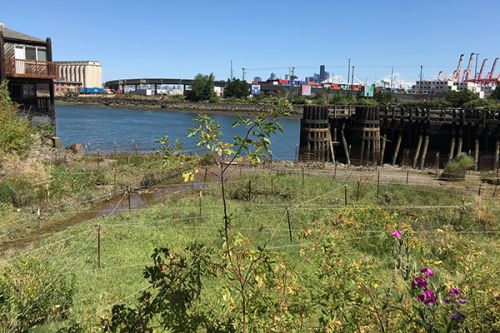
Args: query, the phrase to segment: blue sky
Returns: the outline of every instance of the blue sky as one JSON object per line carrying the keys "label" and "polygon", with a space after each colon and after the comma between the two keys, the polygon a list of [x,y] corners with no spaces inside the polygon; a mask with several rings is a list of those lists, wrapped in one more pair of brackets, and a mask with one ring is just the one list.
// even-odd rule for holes
{"label": "blue sky", "polygon": [[261,0],[245,1],[234,0],[190,1],[103,1],[89,0],[81,1],[57,0],[44,2],[28,0],[18,1],[0,0],[0,21],[10,28],[41,37],[51,36],[53,44],[55,60],[99,60],[103,65],[104,80],[139,77],[192,77],[196,74],[213,72],[218,80],[229,77],[230,60],[233,60],[235,75],[241,76],[241,67],[248,67],[247,79],[259,75],[266,79],[271,71],[284,75],[288,66],[295,66],[299,77],[319,71],[319,64],[325,64],[328,71],[347,76],[347,58],[351,58],[359,79],[372,81],[390,73],[392,64],[407,80],[417,80],[420,65],[424,65],[424,77],[431,77],[441,70],[452,72],[461,53],[478,52],[491,60],[500,54],[500,0],[469,1],[455,0],[304,1]]}

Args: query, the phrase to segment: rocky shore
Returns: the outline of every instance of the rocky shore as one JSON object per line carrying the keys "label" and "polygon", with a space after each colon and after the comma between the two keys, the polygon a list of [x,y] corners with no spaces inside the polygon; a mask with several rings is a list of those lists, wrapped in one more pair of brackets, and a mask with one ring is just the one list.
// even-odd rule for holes
{"label": "rocky shore", "polygon": [[[107,95],[97,96],[80,96],[62,97],[56,98],[56,104],[61,105],[94,105],[106,107],[115,107],[165,111],[205,112],[212,113],[243,114],[251,114],[263,110],[267,110],[273,107],[273,104],[263,103],[244,103],[220,101],[215,103],[205,102],[192,102],[180,99],[176,99],[163,97],[147,97],[137,96]],[[293,117],[301,117],[303,105],[294,105],[294,109],[292,113]]]}

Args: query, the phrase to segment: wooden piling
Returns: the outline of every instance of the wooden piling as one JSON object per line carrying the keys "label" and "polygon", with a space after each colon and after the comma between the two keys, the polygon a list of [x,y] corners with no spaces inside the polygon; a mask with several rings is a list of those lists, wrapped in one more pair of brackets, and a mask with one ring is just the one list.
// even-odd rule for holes
{"label": "wooden piling", "polygon": [[424,142],[424,144],[421,159],[420,165],[420,169],[424,169],[426,157],[427,152],[429,143],[429,135],[425,135]]}
{"label": "wooden piling", "polygon": [[402,135],[403,134],[399,133],[397,138],[396,145],[393,155],[392,161],[392,165],[395,165],[396,163],[398,154],[400,149],[402,139]]}
{"label": "wooden piling", "polygon": [[474,150],[474,157],[475,171],[478,171],[479,169],[479,140],[476,136]]}
{"label": "wooden piling", "polygon": [[448,162],[449,161],[453,160],[454,156],[455,142],[455,137],[452,137],[451,140],[450,146],[450,150],[448,158]]}
{"label": "wooden piling", "polygon": [[417,145],[416,150],[413,161],[413,167],[415,170],[417,166],[418,158],[419,156],[422,143],[422,135],[421,133],[418,137]]}
{"label": "wooden piling", "polygon": [[383,165],[384,161],[384,158],[386,145],[387,138],[386,140],[386,135],[385,133],[382,137],[381,141],[381,149],[380,156],[379,165]]}

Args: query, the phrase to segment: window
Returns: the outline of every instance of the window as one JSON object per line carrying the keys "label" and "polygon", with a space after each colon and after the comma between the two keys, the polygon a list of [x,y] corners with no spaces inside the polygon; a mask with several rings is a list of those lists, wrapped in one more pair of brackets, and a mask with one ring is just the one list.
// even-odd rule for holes
{"label": "window", "polygon": [[47,61],[46,49],[42,48],[37,48],[37,61]]}
{"label": "window", "polygon": [[26,56],[26,60],[31,60],[36,61],[36,48],[34,47],[27,47],[25,48]]}
{"label": "window", "polygon": [[36,91],[35,84],[23,84],[23,90],[22,97],[35,97],[36,93]]}

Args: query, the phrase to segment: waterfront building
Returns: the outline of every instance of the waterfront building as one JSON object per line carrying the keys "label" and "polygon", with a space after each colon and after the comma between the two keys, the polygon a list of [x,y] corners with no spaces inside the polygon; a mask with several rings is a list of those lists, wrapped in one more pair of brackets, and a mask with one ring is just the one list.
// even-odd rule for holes
{"label": "waterfront building", "polygon": [[59,68],[58,73],[62,81],[80,83],[81,85],[82,92],[89,91],[102,88],[102,68],[101,64],[97,61],[58,61],[57,63]]}
{"label": "waterfront building", "polygon": [[80,91],[82,84],[78,82],[67,81],[60,79],[54,81],[55,89],[55,96],[64,96],[69,93],[73,93],[78,94]]}
{"label": "waterfront building", "polygon": [[478,94],[480,98],[485,98],[485,91],[480,85],[473,82],[456,82],[452,80],[421,80],[423,81],[418,81],[412,86],[410,90],[410,94],[419,95],[443,95],[451,91],[468,90]]}
{"label": "waterfront building", "polygon": [[40,116],[49,117],[51,123],[55,124],[54,99],[54,81],[57,77],[57,64],[52,61],[52,44],[50,38],[42,39],[12,30],[0,23],[0,80],[9,80],[8,88],[10,92],[12,100],[19,104],[26,114],[30,117],[35,115]]}

